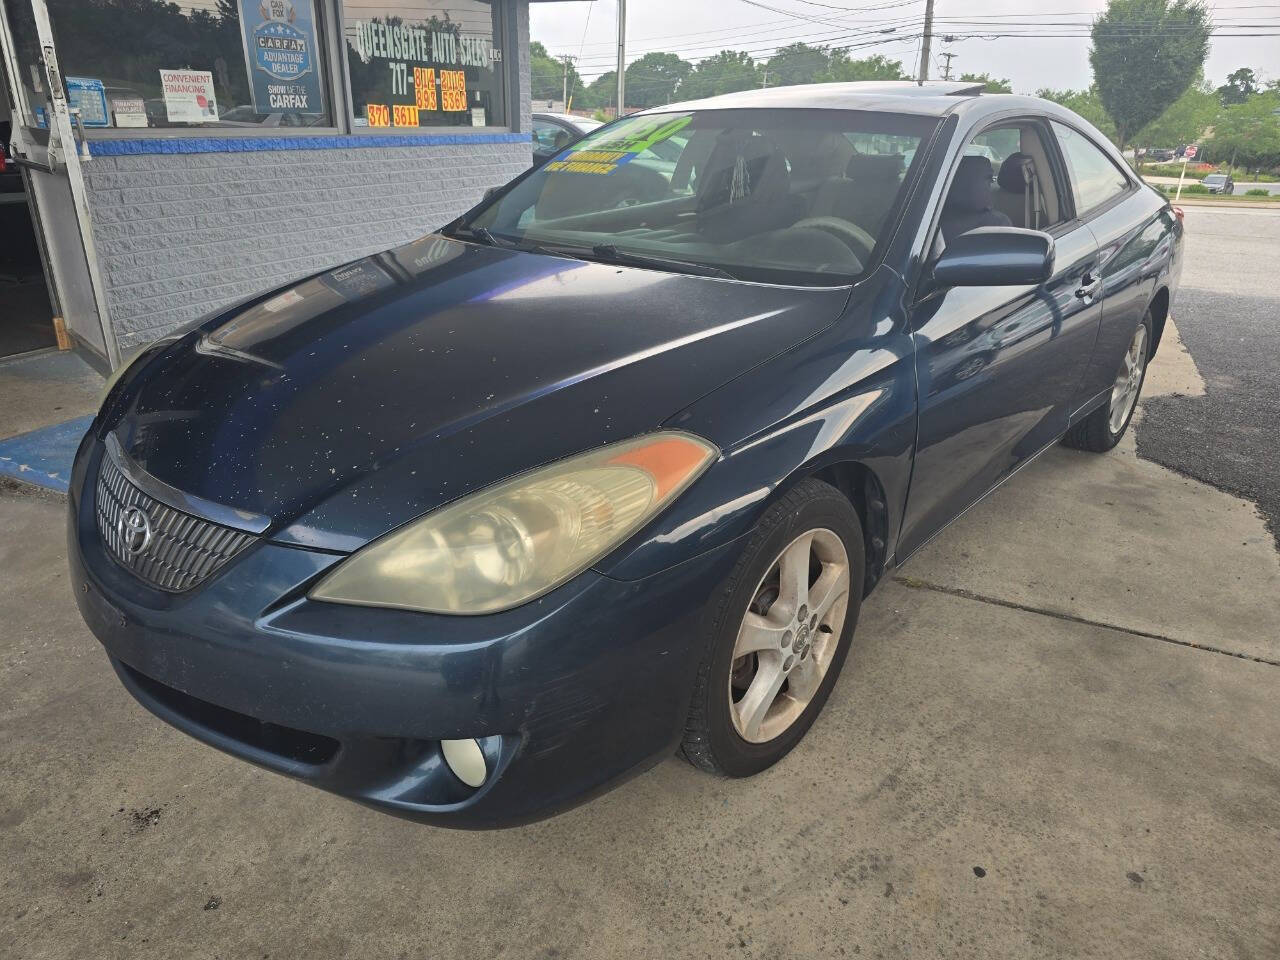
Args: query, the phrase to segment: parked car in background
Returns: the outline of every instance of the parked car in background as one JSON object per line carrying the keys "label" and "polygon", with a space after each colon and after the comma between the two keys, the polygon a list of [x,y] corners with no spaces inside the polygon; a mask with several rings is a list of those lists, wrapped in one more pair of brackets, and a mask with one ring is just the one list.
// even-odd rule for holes
{"label": "parked car in background", "polygon": [[1229,174],[1219,173],[1210,173],[1202,179],[1201,184],[1207,188],[1213,194],[1233,195],[1235,190],[1235,182]]}
{"label": "parked car in background", "polygon": [[[1058,441],[1101,454],[1125,434],[1180,281],[1183,227],[1167,200],[1136,177],[1112,144],[1077,114],[1046,101],[945,83],[836,84],[748,91],[636,113],[589,134],[433,234],[257,296],[147,347],[119,368],[74,461],[69,494],[69,578],[80,610],[130,694],[167,722],[228,753],[398,815],[451,826],[490,827],[546,817],[677,751],[706,772],[748,777],[785,757],[818,717],[850,652],[863,597],[972,505]],[[671,174],[630,161],[645,151],[667,154]]]}
{"label": "parked car in background", "polygon": [[1144,160],[1150,162],[1168,162],[1174,160],[1176,155],[1175,150],[1168,148],[1149,148],[1143,156]]}
{"label": "parked car in background", "polygon": [[598,128],[602,125],[599,121],[589,118],[566,114],[534,113],[532,119],[533,154],[535,167],[539,166],[587,133]]}

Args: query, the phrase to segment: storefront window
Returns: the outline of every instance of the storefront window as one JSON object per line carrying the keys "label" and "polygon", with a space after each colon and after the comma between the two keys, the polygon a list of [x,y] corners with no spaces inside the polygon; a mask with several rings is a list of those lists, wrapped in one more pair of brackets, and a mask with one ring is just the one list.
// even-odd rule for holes
{"label": "storefront window", "polygon": [[344,0],[344,37],[348,60],[355,127],[395,129],[448,126],[501,126],[507,123],[500,0],[400,0],[396,4],[375,0]]}
{"label": "storefront window", "polygon": [[[260,128],[332,126],[321,28],[316,0],[186,0],[182,4],[155,0],[46,0],[70,105],[78,107],[87,128]],[[45,126],[47,96],[38,66],[39,46],[28,3],[7,3],[34,124]]]}

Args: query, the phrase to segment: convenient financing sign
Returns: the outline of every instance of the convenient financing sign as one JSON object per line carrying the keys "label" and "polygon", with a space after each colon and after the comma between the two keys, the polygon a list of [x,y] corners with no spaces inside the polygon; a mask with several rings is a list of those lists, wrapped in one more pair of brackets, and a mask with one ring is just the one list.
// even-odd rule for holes
{"label": "convenient financing sign", "polygon": [[313,0],[239,0],[241,26],[254,110],[260,114],[281,114],[319,115],[325,112],[317,61],[319,55]]}

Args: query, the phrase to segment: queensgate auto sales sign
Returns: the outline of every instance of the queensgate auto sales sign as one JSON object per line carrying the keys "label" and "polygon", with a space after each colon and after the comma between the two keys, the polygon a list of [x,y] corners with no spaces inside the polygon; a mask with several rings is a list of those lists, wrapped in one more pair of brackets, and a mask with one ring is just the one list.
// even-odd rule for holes
{"label": "queensgate auto sales sign", "polygon": [[318,51],[313,0],[239,0],[241,26],[254,110],[260,114],[282,114],[318,115],[325,112],[317,63]]}

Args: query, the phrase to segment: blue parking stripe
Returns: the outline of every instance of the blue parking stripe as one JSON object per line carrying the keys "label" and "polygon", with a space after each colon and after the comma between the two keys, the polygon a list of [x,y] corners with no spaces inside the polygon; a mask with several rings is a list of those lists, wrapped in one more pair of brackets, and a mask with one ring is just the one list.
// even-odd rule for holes
{"label": "blue parking stripe", "polygon": [[0,441],[0,474],[65,494],[68,489],[73,458],[80,442],[93,420],[93,416],[86,416],[29,432]]}

